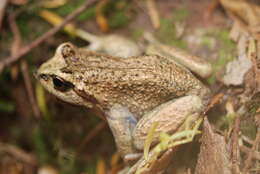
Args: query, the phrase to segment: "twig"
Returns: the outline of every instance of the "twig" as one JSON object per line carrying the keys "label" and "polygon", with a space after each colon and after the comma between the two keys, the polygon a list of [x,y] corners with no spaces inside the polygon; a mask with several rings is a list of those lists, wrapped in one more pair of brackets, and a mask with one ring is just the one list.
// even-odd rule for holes
{"label": "twig", "polygon": [[[240,149],[243,153],[248,154],[250,153],[252,149],[245,146],[246,145],[241,145],[243,146],[240,146]],[[259,160],[260,162],[260,152],[254,151],[253,156],[253,158]]]}
{"label": "twig", "polygon": [[80,152],[87,143],[91,141],[89,140],[91,140],[97,135],[102,131],[100,130],[103,130],[107,125],[107,123],[103,121],[101,122],[87,135],[84,139],[80,145],[78,149],[78,152]]}
{"label": "twig", "polygon": [[64,26],[81,13],[87,8],[99,0],[86,0],[86,2],[82,4],[79,8],[76,9],[66,17],[62,23],[54,27],[36,39],[30,44],[22,48],[21,49],[17,54],[13,55],[10,56],[4,59],[0,62],[0,74],[6,66],[8,66],[13,63],[20,59],[23,56],[29,52],[40,44],[63,28]]}
{"label": "twig", "polygon": [[37,165],[37,161],[35,157],[32,155],[13,145],[2,143],[0,141],[0,152],[4,152],[9,154],[15,157],[16,159],[21,160],[21,161],[29,164],[35,166]]}
{"label": "twig", "polygon": [[32,112],[33,110],[34,115],[36,118],[40,118],[40,113],[37,103],[36,105],[35,97],[33,91],[33,89],[29,75],[28,69],[28,65],[26,61],[22,60],[21,65],[21,69],[25,84],[26,89],[29,99],[29,101],[32,107]]}
{"label": "twig", "polygon": [[15,21],[15,19],[18,13],[13,13],[9,15],[8,18],[9,23],[11,31],[12,31],[13,36],[13,40],[11,48],[11,54],[13,57],[20,48],[21,46],[21,37],[20,32]]}
{"label": "twig", "polygon": [[148,13],[150,17],[152,24],[155,29],[158,29],[160,26],[160,19],[158,9],[157,11],[155,0],[146,0],[146,4],[148,11]]}
{"label": "twig", "polygon": [[224,96],[224,94],[223,93],[219,93],[215,95],[211,98],[209,103],[207,107],[204,112],[205,113],[206,113],[212,108],[216,105],[220,103]]}
{"label": "twig", "polygon": [[255,153],[253,152],[257,151],[260,141],[260,129],[258,126],[256,137],[254,142],[252,148],[251,148],[247,158],[245,161],[245,165],[243,173],[247,173],[249,169],[252,164],[252,159],[253,161],[254,155]]}
{"label": "twig", "polygon": [[[40,117],[40,112],[38,106],[36,105],[35,98],[33,94],[33,90],[29,75],[27,62],[23,61],[21,63],[21,69],[22,73],[25,83],[26,90],[29,98],[29,101],[32,107],[32,110],[35,116],[38,118]],[[21,47],[21,36],[19,30],[15,21],[15,19],[17,15],[17,13],[16,13],[9,15],[9,24],[14,37],[12,45],[11,54],[11,55],[15,55]]]}
{"label": "twig", "polygon": [[240,174],[239,163],[240,163],[239,156],[239,146],[238,141],[239,137],[240,125],[240,116],[237,115],[234,123],[233,134],[232,132],[231,142],[232,140],[231,149],[232,151],[231,152],[232,168],[232,173],[235,174]]}
{"label": "twig", "polygon": [[[18,28],[15,22],[15,20],[16,16],[20,13],[20,9],[19,12],[17,10],[15,13],[11,13],[8,17],[9,26],[11,30],[13,36],[13,40],[11,45],[11,49],[10,51],[12,56],[16,54],[19,50],[21,46],[21,36]],[[18,75],[18,67],[15,65],[14,64],[11,68],[11,76],[12,80],[16,80]]]}
{"label": "twig", "polygon": [[5,11],[5,8],[8,2],[8,0],[1,0],[0,3],[0,31],[1,29],[2,23]]}
{"label": "twig", "polygon": [[253,145],[254,141],[253,143],[253,140],[252,140],[248,137],[244,135],[241,136],[242,140],[251,145]]}

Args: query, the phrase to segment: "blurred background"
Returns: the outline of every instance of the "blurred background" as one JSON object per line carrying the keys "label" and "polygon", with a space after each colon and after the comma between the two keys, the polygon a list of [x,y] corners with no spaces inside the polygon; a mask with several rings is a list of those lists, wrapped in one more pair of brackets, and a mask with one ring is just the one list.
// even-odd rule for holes
{"label": "blurred background", "polygon": [[[254,173],[260,173],[260,159],[259,144],[260,140],[259,125],[260,116],[259,100],[260,78],[259,67],[260,63],[259,58],[260,6],[259,1],[239,0],[124,0],[98,0],[72,19],[72,23],[64,30],[63,26],[56,34],[43,35],[51,30],[84,4],[87,0],[0,0],[0,128],[0,174],[54,174],[58,173],[71,174],[95,174],[116,173],[123,168],[124,164],[116,150],[112,134],[105,121],[95,116],[89,110],[62,102],[44,90],[32,75],[41,64],[53,56],[56,48],[59,44],[69,41],[80,47],[87,46],[91,41],[84,38],[77,29],[99,36],[111,34],[119,34],[127,37],[137,43],[143,43],[143,33],[150,30],[162,43],[187,50],[193,54],[201,57],[213,64],[213,74],[208,79],[200,79],[210,87],[213,93],[212,105],[207,114],[214,130],[220,133],[226,140],[226,145],[230,147],[230,159],[237,159],[238,162],[230,162],[233,172]],[[199,140],[196,143],[185,145],[179,153],[179,162],[174,162],[173,173],[193,173],[195,169],[199,151]],[[238,112],[245,108],[244,112]],[[238,152],[235,156],[233,152]]]}

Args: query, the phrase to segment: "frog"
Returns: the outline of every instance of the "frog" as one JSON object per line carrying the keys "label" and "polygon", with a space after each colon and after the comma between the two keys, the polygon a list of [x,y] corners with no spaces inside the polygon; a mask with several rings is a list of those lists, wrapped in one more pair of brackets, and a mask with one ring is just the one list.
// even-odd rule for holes
{"label": "frog", "polygon": [[159,138],[161,133],[173,134],[181,129],[186,119],[190,116],[195,120],[199,119],[207,106],[211,95],[210,89],[205,85],[184,66],[177,62],[171,57],[155,54],[146,54],[124,58],[100,53],[77,47],[68,42],[59,45],[53,57],[48,60],[39,67],[35,75],[37,79],[45,89],[63,101],[88,108],[106,120],[112,132],[119,152],[125,161],[131,160],[135,154],[140,154],[143,150],[146,137],[153,124],[156,123],[156,129],[153,136],[152,146],[159,142]]}

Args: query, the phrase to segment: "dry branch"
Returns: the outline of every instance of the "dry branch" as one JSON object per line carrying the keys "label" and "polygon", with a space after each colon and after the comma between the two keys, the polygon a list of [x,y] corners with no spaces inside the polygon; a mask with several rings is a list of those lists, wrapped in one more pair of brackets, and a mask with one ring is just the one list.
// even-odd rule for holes
{"label": "dry branch", "polygon": [[232,173],[235,174],[239,174],[240,172],[239,165],[240,167],[240,158],[239,143],[238,145],[239,139],[240,123],[240,116],[237,116],[234,122],[234,126],[232,135],[231,140],[231,152],[232,168]]}
{"label": "dry branch", "polygon": [[56,33],[60,30],[73,19],[83,12],[84,10],[94,4],[98,0],[86,0],[86,2],[82,4],[79,8],[76,9],[64,19],[62,23],[54,27],[36,39],[30,44],[22,48],[21,49],[17,54],[13,55],[10,56],[0,61],[0,74],[4,69],[4,68],[17,61],[23,56],[28,53],[34,48],[38,46],[38,45],[42,43],[47,39]]}
{"label": "dry branch", "polygon": [[24,151],[18,147],[10,144],[1,143],[0,141],[0,152],[3,152],[11,155],[17,159],[21,161],[29,164],[35,166],[37,165],[37,161],[35,157],[35,156]]}
{"label": "dry branch", "polygon": [[[23,61],[21,63],[21,69],[25,84],[26,89],[29,99],[29,101],[32,107],[32,110],[35,116],[38,118],[40,117],[40,112],[38,107],[35,101],[35,98],[33,93],[33,89],[29,75],[27,62]],[[17,53],[21,46],[22,41],[19,29],[18,28],[15,19],[17,15],[16,12],[15,14],[11,14],[9,17],[9,24],[14,37],[11,50],[11,55],[15,55]]]}
{"label": "dry branch", "polygon": [[0,3],[0,31],[1,29],[2,23],[4,16],[6,6],[8,2],[8,0],[1,0]]}
{"label": "dry branch", "polygon": [[245,162],[244,172],[247,173],[252,165],[253,163],[254,156],[257,154],[254,152],[257,152],[260,141],[260,131],[258,127],[257,133],[253,146],[250,150],[248,154],[248,156]]}

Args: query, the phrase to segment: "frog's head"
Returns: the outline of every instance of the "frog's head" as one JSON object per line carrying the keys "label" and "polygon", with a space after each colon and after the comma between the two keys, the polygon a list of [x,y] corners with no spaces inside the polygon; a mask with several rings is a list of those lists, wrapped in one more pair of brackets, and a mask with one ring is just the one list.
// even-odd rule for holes
{"label": "frog's head", "polygon": [[62,100],[73,104],[85,106],[89,108],[93,107],[91,102],[89,102],[83,98],[81,94],[83,90],[78,88],[85,86],[81,84],[84,82],[75,79],[77,79],[73,69],[69,68],[71,63],[77,59],[77,48],[70,43],[63,43],[57,48],[54,56],[40,66],[35,75],[35,76],[39,81],[44,88],[54,95]]}

